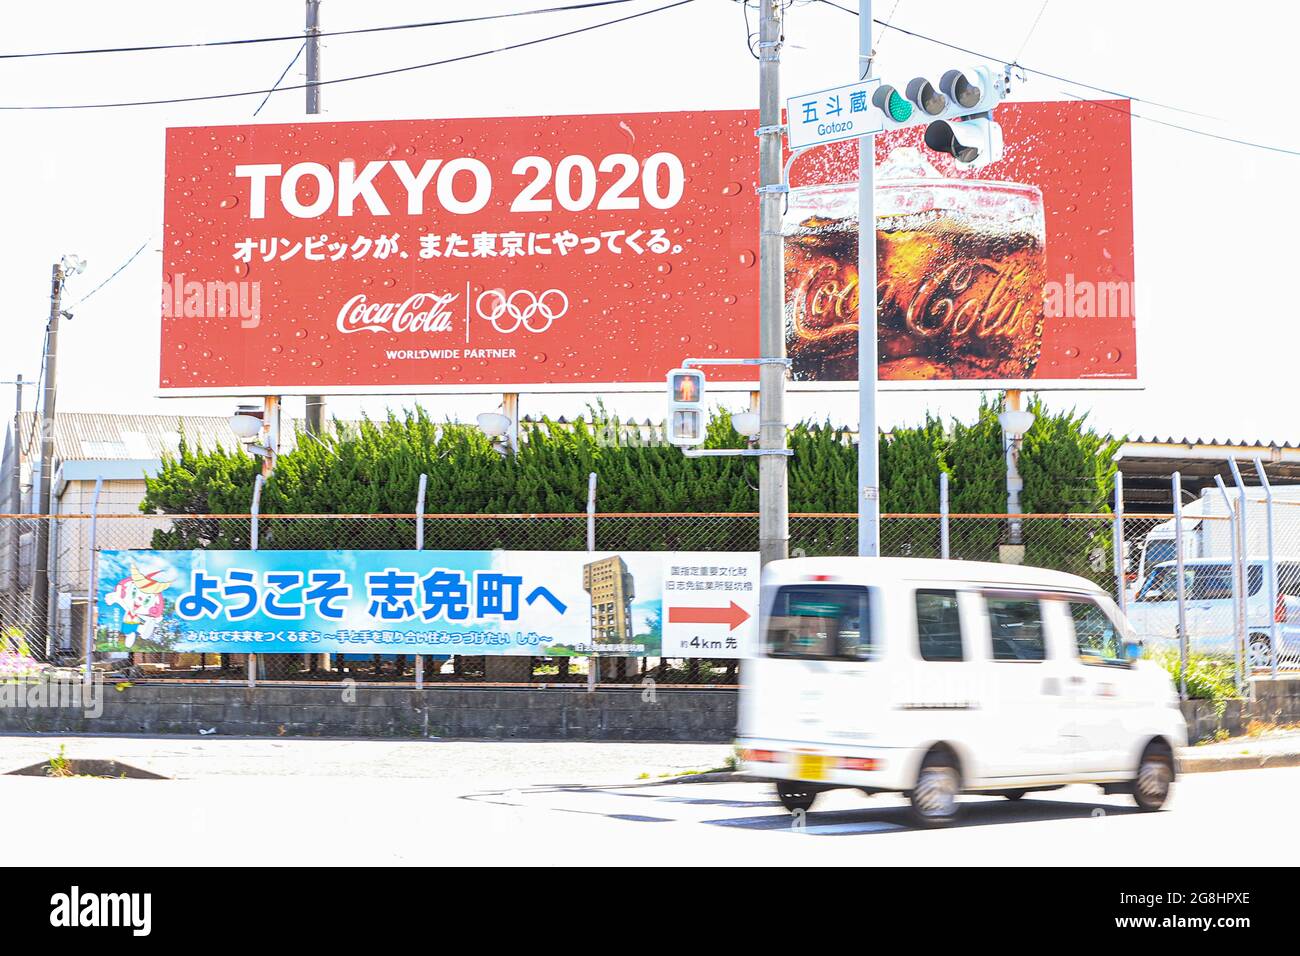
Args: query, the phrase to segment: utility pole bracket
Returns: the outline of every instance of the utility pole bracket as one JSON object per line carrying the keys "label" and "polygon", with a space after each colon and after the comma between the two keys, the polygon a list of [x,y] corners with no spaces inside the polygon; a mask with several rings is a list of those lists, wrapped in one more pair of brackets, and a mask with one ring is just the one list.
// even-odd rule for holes
{"label": "utility pole bracket", "polygon": [[699,365],[782,365],[788,368],[792,365],[792,360],[788,358],[767,357],[761,358],[732,358],[720,359],[690,358],[683,360],[682,368],[688,368]]}
{"label": "utility pole bracket", "polygon": [[704,449],[682,448],[685,457],[695,458],[712,457],[743,457],[776,456],[789,457],[794,454],[793,449],[756,449],[752,448],[740,449]]}

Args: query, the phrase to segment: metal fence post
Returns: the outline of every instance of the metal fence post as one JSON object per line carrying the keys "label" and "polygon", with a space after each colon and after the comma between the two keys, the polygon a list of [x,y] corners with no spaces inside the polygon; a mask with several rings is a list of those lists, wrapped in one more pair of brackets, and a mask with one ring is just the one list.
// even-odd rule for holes
{"label": "metal fence post", "polygon": [[1179,645],[1180,665],[1179,693],[1182,700],[1187,700],[1187,671],[1189,651],[1186,624],[1185,568],[1184,559],[1185,555],[1182,516],[1182,490],[1180,473],[1176,470],[1172,476],[1172,484],[1175,530],[1176,570],[1177,624]]}
{"label": "metal fence post", "polygon": [[103,481],[102,477],[96,477],[91,506],[90,524],[88,538],[89,559],[88,564],[89,571],[87,613],[87,619],[84,648],[85,655],[84,682],[89,687],[93,682],[93,658],[95,626],[98,597],[97,570],[97,517]]}
{"label": "metal fence post", "polygon": [[1279,639],[1279,630],[1276,610],[1279,597],[1277,571],[1274,544],[1274,533],[1273,490],[1265,472],[1261,458],[1255,457],[1254,464],[1260,483],[1265,493],[1267,566],[1268,570],[1270,634],[1270,671],[1272,679],[1278,679],[1278,662],[1282,649]]}
{"label": "metal fence post", "polygon": [[[264,483],[264,475],[258,474],[255,478],[252,501],[250,509],[250,549],[254,551],[258,550],[259,546],[260,497]],[[247,658],[247,687],[256,687],[257,675],[257,661],[255,653],[248,653]]]}
{"label": "metal fence post", "polygon": [[1238,533],[1240,565],[1239,570],[1240,579],[1241,602],[1239,610],[1239,642],[1238,651],[1241,662],[1242,677],[1248,696],[1253,697],[1253,685],[1250,680],[1251,672],[1249,657],[1250,626],[1249,615],[1249,603],[1250,589],[1248,560],[1250,551],[1247,534],[1249,503],[1246,487],[1235,458],[1229,458],[1229,467],[1238,490],[1239,512]]}
{"label": "metal fence post", "polygon": [[949,497],[949,474],[945,471],[941,471],[939,478],[940,541],[940,557],[947,560],[950,556]]}
{"label": "metal fence post", "polygon": [[1242,623],[1242,591],[1240,570],[1242,566],[1242,560],[1239,550],[1238,523],[1240,519],[1236,506],[1227,491],[1224,481],[1220,475],[1215,475],[1215,481],[1223,499],[1229,516],[1229,531],[1231,550],[1232,583],[1233,597],[1233,628],[1236,651],[1234,655],[1236,667],[1236,684],[1238,695],[1242,694],[1244,687],[1241,654],[1241,643],[1242,635],[1239,629]]}
{"label": "metal fence post", "polygon": [[[427,483],[427,474],[421,474],[419,478],[416,511],[416,520],[415,547],[417,551],[422,551],[424,547],[424,518]],[[414,657],[415,677],[415,685],[417,690],[423,690],[424,686],[423,661],[423,655],[417,653]]]}
{"label": "metal fence post", "polygon": [[1113,535],[1115,579],[1117,592],[1116,600],[1121,612],[1127,614],[1127,606],[1124,527],[1123,474],[1117,471],[1114,477],[1114,528]]}
{"label": "metal fence post", "polygon": [[[595,524],[597,475],[594,471],[589,474],[587,508],[587,552],[595,552]],[[588,659],[587,688],[588,692],[594,691],[598,681],[599,657],[595,654],[594,648]]]}

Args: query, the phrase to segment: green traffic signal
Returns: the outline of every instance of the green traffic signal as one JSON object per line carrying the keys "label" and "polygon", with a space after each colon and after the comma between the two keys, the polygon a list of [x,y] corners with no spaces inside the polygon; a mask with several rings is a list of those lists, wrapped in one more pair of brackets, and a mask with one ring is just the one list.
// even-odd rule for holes
{"label": "green traffic signal", "polygon": [[899,123],[904,122],[911,118],[914,109],[912,103],[892,86],[882,84],[875,92],[872,97],[873,104],[887,115],[891,121]]}
{"label": "green traffic signal", "polygon": [[895,90],[890,93],[888,104],[888,111],[891,118],[898,123],[908,120],[913,112],[913,105]]}

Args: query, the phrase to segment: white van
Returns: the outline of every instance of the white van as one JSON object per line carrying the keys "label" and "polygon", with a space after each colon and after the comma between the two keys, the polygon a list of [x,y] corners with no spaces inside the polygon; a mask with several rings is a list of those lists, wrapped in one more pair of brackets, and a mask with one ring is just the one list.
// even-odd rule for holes
{"label": "white van", "polygon": [[[1280,556],[1277,560],[1278,591],[1275,603],[1269,601],[1268,559],[1251,557],[1246,560],[1245,590],[1248,660],[1252,668],[1270,667],[1272,660],[1271,634],[1276,623],[1281,662],[1290,662],[1300,655],[1300,589],[1300,559]],[[1232,657],[1236,654],[1237,628],[1234,600],[1234,565],[1227,559],[1199,558],[1184,560],[1184,611],[1189,647],[1194,651]],[[1149,646],[1178,648],[1177,561],[1169,561],[1153,566],[1128,606],[1128,619],[1137,637]]]}
{"label": "white van", "polygon": [[1176,774],[1176,749],[1186,745],[1187,730],[1170,677],[1154,663],[1136,659],[1140,647],[1110,597],[1086,579],[1060,572],[990,563],[892,558],[815,558],[772,562],[763,570],[761,624],[765,646],[743,665],[738,733],[741,772],[755,779],[774,780],[778,797],[790,812],[809,809],[820,791],[837,788],[905,792],[920,823],[943,826],[956,818],[959,793],[996,794],[1015,800],[1027,793],[1090,781],[1110,792],[1131,792],[1140,808],[1154,811],[1165,804]]}

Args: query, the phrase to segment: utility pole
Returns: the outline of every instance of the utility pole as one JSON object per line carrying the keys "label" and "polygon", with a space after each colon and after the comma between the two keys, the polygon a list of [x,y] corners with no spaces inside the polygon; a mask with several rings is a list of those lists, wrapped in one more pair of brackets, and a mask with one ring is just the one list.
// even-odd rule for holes
{"label": "utility pole", "polygon": [[[24,385],[32,384],[25,381],[20,373],[13,381],[0,384],[14,384],[16,393],[15,412],[12,429],[13,440],[11,470],[5,477],[8,484],[9,511],[16,514],[25,511],[21,499],[21,480],[23,449],[21,441],[21,426]],[[16,601],[20,588],[20,572],[19,551],[20,531],[18,519],[11,519],[6,522],[5,545],[5,581],[12,600]]]}
{"label": "utility pole", "polygon": [[40,470],[37,509],[38,518],[36,532],[36,565],[32,583],[34,638],[46,650],[50,645],[49,618],[50,525],[52,474],[54,451],[54,422],[56,398],[57,345],[64,274],[63,264],[59,261],[52,268],[50,313],[47,326],[44,360],[41,416],[39,422],[41,445]]}
{"label": "utility pole", "polygon": [[[306,65],[305,108],[307,115],[320,114],[320,49],[319,0],[306,0],[306,38],[305,61]],[[305,400],[305,425],[307,433],[319,436],[324,430],[325,402],[324,396],[308,394]]]}
{"label": "utility pole", "polygon": [[[877,411],[876,407],[878,367],[876,231],[874,209],[874,136],[861,136],[859,140],[859,247],[858,251],[859,299],[858,361],[859,393],[858,501],[859,507],[858,552],[859,556],[880,556],[880,521]],[[868,80],[872,67],[872,0],[859,0],[859,80]]]}
{"label": "utility pole", "polygon": [[[782,135],[779,67],[782,32],[783,0],[759,0],[761,8],[758,50],[760,62],[760,112],[758,133],[760,148],[760,354],[763,359],[786,358],[784,319],[784,271],[782,226],[783,188]],[[759,544],[761,565],[787,557],[789,532],[787,457],[770,453],[759,458]],[[760,364],[760,449],[783,449],[787,446],[784,409],[786,365],[776,363]]]}

